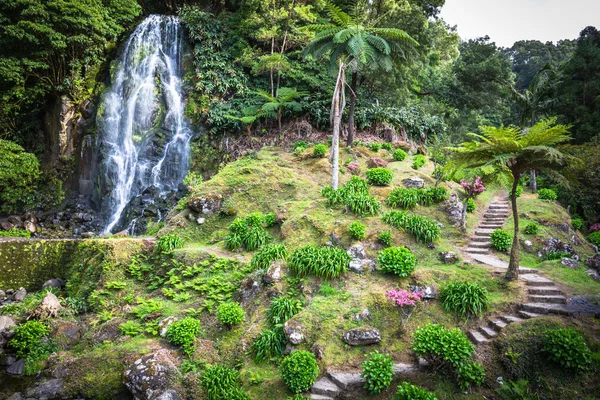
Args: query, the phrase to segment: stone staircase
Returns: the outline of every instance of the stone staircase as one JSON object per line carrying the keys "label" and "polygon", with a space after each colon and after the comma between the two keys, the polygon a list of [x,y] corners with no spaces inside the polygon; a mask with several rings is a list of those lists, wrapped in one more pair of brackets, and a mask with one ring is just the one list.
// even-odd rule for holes
{"label": "stone staircase", "polygon": [[487,254],[491,247],[490,234],[497,229],[501,229],[509,215],[509,205],[508,201],[503,201],[497,200],[489,204],[488,208],[473,235],[467,247],[466,252],[472,254]]}

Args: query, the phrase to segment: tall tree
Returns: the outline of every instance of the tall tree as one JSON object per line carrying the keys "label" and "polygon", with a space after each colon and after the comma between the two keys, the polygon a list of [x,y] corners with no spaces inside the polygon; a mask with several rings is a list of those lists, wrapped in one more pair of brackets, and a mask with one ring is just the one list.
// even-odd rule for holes
{"label": "tall tree", "polygon": [[556,177],[560,177],[558,171],[566,166],[570,157],[553,146],[570,141],[571,137],[568,131],[568,126],[556,124],[556,117],[548,119],[544,119],[528,129],[520,129],[516,127],[501,127],[486,126],[480,127],[481,134],[468,134],[477,140],[462,143],[459,147],[453,148],[453,156],[457,166],[465,168],[475,168],[485,166],[491,166],[496,168],[498,174],[508,174],[512,180],[512,187],[510,196],[514,225],[514,233],[509,265],[506,277],[508,281],[518,279],[520,258],[519,243],[519,218],[517,206],[516,188],[523,173],[535,169],[546,172]]}
{"label": "tall tree", "polygon": [[316,32],[314,39],[306,48],[305,52],[313,55],[317,60],[327,55],[330,60],[330,67],[332,71],[341,58],[345,58],[347,67],[351,70],[350,98],[347,145],[352,146],[354,138],[354,118],[359,80],[359,73],[365,69],[390,71],[393,67],[393,59],[398,58],[405,58],[408,50],[419,45],[410,35],[403,30],[398,28],[376,27],[378,20],[370,20],[363,17],[369,13],[359,13],[359,8],[351,15],[332,4],[328,4],[326,8],[329,16],[330,22],[326,24],[313,24],[306,27],[310,31]]}

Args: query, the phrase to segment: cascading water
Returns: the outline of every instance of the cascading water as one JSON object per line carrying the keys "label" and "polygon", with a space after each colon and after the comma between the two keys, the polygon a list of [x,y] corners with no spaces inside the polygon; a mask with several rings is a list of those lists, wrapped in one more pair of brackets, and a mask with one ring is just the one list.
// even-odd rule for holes
{"label": "cascading water", "polygon": [[181,26],[178,17],[151,15],[138,26],[128,39],[116,66],[112,86],[102,100],[98,116],[98,124],[102,160],[100,176],[103,183],[101,190],[103,213],[108,217],[104,233],[109,233],[117,227],[125,226],[128,222],[124,212],[132,199],[151,189],[163,196],[177,188],[187,173],[190,152],[189,145],[192,134],[184,118],[184,103],[181,86],[181,70],[183,47]]}

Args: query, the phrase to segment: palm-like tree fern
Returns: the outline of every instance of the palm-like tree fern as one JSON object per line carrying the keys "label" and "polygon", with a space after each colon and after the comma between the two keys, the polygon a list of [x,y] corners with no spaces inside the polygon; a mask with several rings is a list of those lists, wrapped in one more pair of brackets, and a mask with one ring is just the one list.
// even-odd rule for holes
{"label": "palm-like tree fern", "polygon": [[513,183],[510,197],[514,222],[514,234],[508,271],[506,276],[507,280],[517,279],[520,258],[518,234],[519,230],[516,191],[519,180],[524,173],[532,169],[543,171],[558,178],[562,177],[557,171],[565,167],[570,157],[554,147],[559,144],[567,142],[571,139],[568,126],[556,124],[556,117],[542,120],[530,128],[522,129],[513,126],[507,127],[498,127],[488,126],[480,127],[481,134],[468,134],[476,139],[451,149],[454,153],[453,158],[457,167],[472,168],[488,166],[494,167],[499,174],[509,175]]}
{"label": "palm-like tree fern", "polygon": [[397,58],[406,58],[407,51],[419,45],[410,35],[403,30],[395,28],[376,27],[378,20],[372,21],[364,21],[356,15],[349,15],[333,4],[327,4],[326,8],[331,22],[327,24],[312,24],[305,28],[316,33],[313,40],[305,49],[305,54],[310,54],[317,59],[328,56],[330,60],[330,69],[335,70],[341,60],[350,68],[352,74],[349,116],[349,124],[348,145],[352,145],[354,134],[354,112],[356,101],[356,91],[358,84],[358,75],[361,69],[381,69],[389,72],[393,67],[393,61]]}
{"label": "palm-like tree fern", "polygon": [[272,96],[268,91],[261,90],[254,92],[266,100],[266,102],[260,108],[261,111],[265,116],[276,115],[278,123],[278,128],[280,134],[281,132],[281,126],[282,114],[284,110],[301,111],[301,104],[294,99],[304,95],[305,92],[298,91],[294,88],[281,87],[277,89],[275,96]]}

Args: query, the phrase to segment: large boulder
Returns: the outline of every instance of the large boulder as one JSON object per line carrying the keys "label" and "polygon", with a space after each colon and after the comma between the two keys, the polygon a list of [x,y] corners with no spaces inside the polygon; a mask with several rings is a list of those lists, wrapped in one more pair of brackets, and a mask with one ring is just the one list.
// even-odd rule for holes
{"label": "large boulder", "polygon": [[15,327],[16,327],[16,324],[12,318],[8,316],[0,316],[0,333],[2,333],[11,330]]}
{"label": "large boulder", "polygon": [[49,287],[53,287],[59,289],[63,288],[64,287],[66,283],[63,279],[57,278],[52,278],[44,283],[42,286],[42,290]]}
{"label": "large boulder", "polygon": [[365,326],[349,330],[343,333],[342,340],[346,343],[352,346],[361,346],[379,343],[381,340],[381,336],[379,331],[373,327]]}
{"label": "large boulder", "polygon": [[304,332],[303,328],[299,322],[295,319],[291,319],[285,323],[283,328],[286,338],[291,344],[296,345],[301,344],[304,340]]}
{"label": "large boulder", "polygon": [[375,261],[371,259],[367,258],[367,255],[363,245],[361,243],[352,245],[347,251],[347,253],[351,258],[351,260],[348,267],[350,271],[358,274],[362,274],[366,271],[371,273],[375,268]]}
{"label": "large boulder", "polygon": [[56,317],[63,308],[58,299],[52,292],[47,292],[41,303],[31,314],[31,316],[39,319],[43,319],[52,317]]}
{"label": "large boulder", "polygon": [[8,366],[6,372],[11,375],[20,376],[23,374],[25,364],[25,360],[24,359],[20,359]]}
{"label": "large boulder", "polygon": [[39,383],[35,386],[27,390],[26,393],[27,398],[46,399],[51,399],[62,398],[61,393],[64,387],[64,383],[62,379],[51,379]]}
{"label": "large boulder", "polygon": [[564,242],[557,238],[552,238],[545,241],[543,249],[543,255],[546,255],[550,253],[562,252],[571,254],[574,260],[579,261],[579,257],[576,253],[572,245]]}
{"label": "large boulder", "polygon": [[462,221],[464,206],[465,205],[461,202],[456,193],[451,193],[450,198],[442,204],[441,208],[448,216],[454,226],[462,226],[463,220]]}
{"label": "large boulder", "polygon": [[419,177],[411,177],[409,178],[403,179],[402,182],[407,188],[423,188],[425,185],[425,180]]}
{"label": "large boulder", "polygon": [[156,400],[166,392],[172,390],[171,383],[171,378],[177,374],[177,361],[174,355],[168,349],[160,349],[152,353],[144,356],[136,360],[123,374],[123,382],[136,400]]}
{"label": "large boulder", "polygon": [[221,210],[223,203],[223,199],[221,195],[217,193],[210,193],[212,194],[198,195],[194,195],[189,198],[187,205],[191,210],[205,215],[209,215],[217,213]]}

